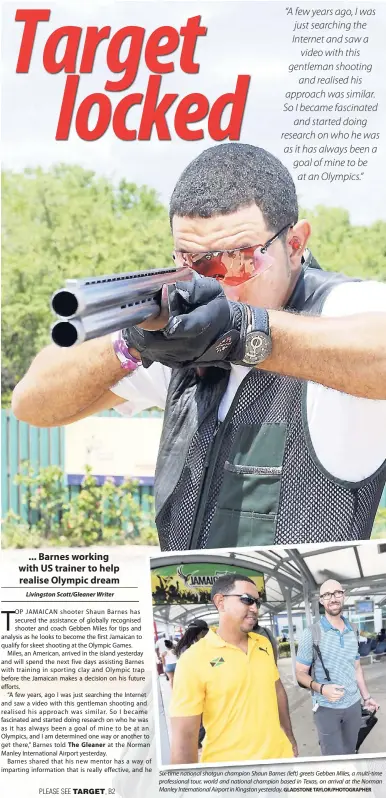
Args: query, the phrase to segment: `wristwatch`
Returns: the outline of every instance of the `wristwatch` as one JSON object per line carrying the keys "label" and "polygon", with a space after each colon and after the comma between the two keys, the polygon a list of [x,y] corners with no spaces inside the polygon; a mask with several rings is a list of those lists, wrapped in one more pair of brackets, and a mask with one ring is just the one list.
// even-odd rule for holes
{"label": "wristwatch", "polygon": [[246,309],[248,316],[247,325],[247,329],[245,337],[245,349],[242,364],[246,366],[254,366],[264,361],[272,353],[272,340],[270,335],[269,320],[267,311],[257,308],[253,308],[247,305]]}

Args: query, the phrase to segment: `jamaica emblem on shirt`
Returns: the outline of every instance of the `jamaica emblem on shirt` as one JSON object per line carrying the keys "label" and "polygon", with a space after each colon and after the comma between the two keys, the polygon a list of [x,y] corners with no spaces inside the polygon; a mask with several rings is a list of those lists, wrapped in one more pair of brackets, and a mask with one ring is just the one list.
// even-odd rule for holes
{"label": "jamaica emblem on shirt", "polygon": [[216,658],[211,661],[210,662],[211,666],[214,667],[218,666],[226,662],[225,661],[222,657],[217,657],[219,658]]}

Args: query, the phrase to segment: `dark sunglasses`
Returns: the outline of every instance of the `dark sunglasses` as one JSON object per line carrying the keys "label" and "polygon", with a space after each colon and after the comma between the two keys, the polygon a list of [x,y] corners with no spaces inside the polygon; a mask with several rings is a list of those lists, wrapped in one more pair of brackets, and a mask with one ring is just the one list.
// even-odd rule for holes
{"label": "dark sunglasses", "polygon": [[239,597],[240,601],[244,604],[250,606],[251,606],[256,603],[257,610],[261,605],[261,601],[259,598],[255,598],[251,596],[251,595],[247,593],[242,593],[244,594],[224,594],[224,597]]}
{"label": "dark sunglasses", "polygon": [[222,281],[225,285],[236,286],[242,284],[256,275],[261,274],[274,264],[274,258],[267,254],[267,250],[280,236],[286,230],[290,228],[293,224],[286,224],[281,230],[263,244],[242,247],[231,250],[199,252],[195,253],[174,250],[173,258],[177,266],[188,266],[202,276],[212,277]]}

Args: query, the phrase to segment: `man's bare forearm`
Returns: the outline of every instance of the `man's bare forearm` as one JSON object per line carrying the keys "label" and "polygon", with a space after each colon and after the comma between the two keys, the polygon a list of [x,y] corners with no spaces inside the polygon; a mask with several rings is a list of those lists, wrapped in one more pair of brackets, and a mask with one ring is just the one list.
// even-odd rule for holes
{"label": "man's bare forearm", "polygon": [[171,752],[171,764],[193,764],[198,762],[198,737],[199,725],[193,729],[183,731],[180,729],[176,730],[176,724],[173,718],[172,721]]}
{"label": "man's bare forearm", "polygon": [[171,751],[171,760],[170,764],[174,765],[183,764],[194,764],[198,762],[198,741],[194,743],[190,741],[180,739],[172,742]]}
{"label": "man's bare forearm", "polygon": [[201,716],[181,717],[171,717],[171,764],[193,764],[198,762],[198,740]]}
{"label": "man's bare forearm", "polygon": [[312,682],[312,687],[314,691],[320,692],[319,687],[321,686],[314,680],[313,680],[309,673],[301,671],[297,668],[296,671],[296,676],[299,683],[305,687],[310,689]]}
{"label": "man's bare forearm", "polygon": [[285,690],[280,680],[275,683],[276,689],[277,701],[279,714],[279,718],[281,727],[291,742],[294,738],[290,717],[289,710],[288,698]]}
{"label": "man's bare forearm", "polygon": [[19,419],[38,426],[51,426],[67,423],[95,403],[117,382],[122,378],[122,369],[113,349],[109,335],[72,348],[62,349],[53,344],[41,351],[34,360],[26,374],[16,387],[13,394],[12,407],[15,414]]}
{"label": "man's bare forearm", "polygon": [[369,691],[365,682],[363,671],[361,666],[357,660],[356,669],[356,678],[359,690],[363,699],[366,699],[369,695]]}
{"label": "man's bare forearm", "polygon": [[280,311],[269,311],[270,324],[273,344],[272,354],[258,367],[264,370],[315,382],[355,396],[373,399],[386,399],[386,313],[367,313],[342,317],[315,317]]}

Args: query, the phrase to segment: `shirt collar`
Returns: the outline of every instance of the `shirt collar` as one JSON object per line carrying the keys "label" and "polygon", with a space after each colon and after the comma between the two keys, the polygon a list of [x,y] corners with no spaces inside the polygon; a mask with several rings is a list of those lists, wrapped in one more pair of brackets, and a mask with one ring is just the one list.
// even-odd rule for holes
{"label": "shirt collar", "polygon": [[[322,627],[326,630],[331,630],[338,631],[327,619],[323,614],[320,619],[320,623]],[[344,617],[346,616],[341,615],[340,617],[344,622],[345,626],[348,631],[353,631],[352,627],[348,620]]]}
{"label": "shirt collar", "polygon": [[[220,635],[210,628],[204,639],[212,646],[221,647],[231,646],[236,647],[232,645],[234,644],[230,644],[223,640]],[[249,639],[250,638],[255,642],[259,636],[255,633],[251,631],[248,635]]]}

